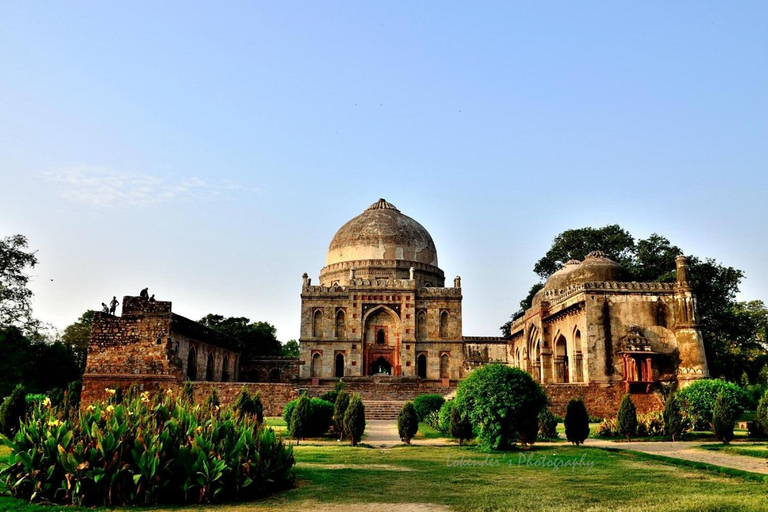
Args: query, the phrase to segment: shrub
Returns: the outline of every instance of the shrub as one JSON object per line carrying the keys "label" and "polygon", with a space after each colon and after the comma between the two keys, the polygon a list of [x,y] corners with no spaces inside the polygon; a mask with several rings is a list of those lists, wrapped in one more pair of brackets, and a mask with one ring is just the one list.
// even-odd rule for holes
{"label": "shrub", "polygon": [[538,435],[540,439],[556,439],[558,435],[557,429],[558,421],[557,417],[546,407],[538,414]]}
{"label": "shrub", "polygon": [[670,436],[673,442],[679,439],[684,432],[684,424],[679,402],[676,395],[671,395],[667,400],[663,414],[664,426],[664,431],[665,435]]}
{"label": "shrub", "polygon": [[320,399],[333,403],[335,403],[340,393],[344,390],[346,386],[344,382],[338,379],[335,384],[335,389],[327,392],[321,395]]}
{"label": "shrub", "polygon": [[234,403],[234,409],[241,417],[252,416],[256,416],[256,409],[254,401],[247,388],[243,386]]}
{"label": "shrub", "polygon": [[257,391],[252,397],[254,410],[255,410],[255,414],[258,422],[261,424],[264,422],[264,407],[261,400],[261,392]]}
{"label": "shrub", "polygon": [[585,404],[581,398],[573,398],[569,400],[566,409],[566,415],[564,420],[566,439],[570,442],[579,445],[583,443],[589,435],[589,416]]}
{"label": "shrub", "polygon": [[694,430],[707,430],[711,427],[713,410],[716,399],[721,390],[729,396],[729,401],[737,406],[740,415],[748,399],[744,390],[735,384],[718,379],[705,379],[693,382],[678,392],[678,396],[683,414],[692,422]]}
{"label": "shrub", "polygon": [[291,415],[291,421],[289,425],[289,433],[291,437],[295,438],[298,444],[300,439],[307,437],[307,432],[309,431],[310,415],[310,400],[306,393],[304,393],[299,398],[295,406]]}
{"label": "shrub", "polygon": [[46,397],[46,395],[44,394],[27,394],[25,397],[25,403],[26,403],[28,407],[34,406],[36,404],[35,403],[43,401]]}
{"label": "shrub", "polygon": [[397,422],[398,432],[401,440],[402,440],[408,445],[410,445],[411,440],[418,431],[418,426],[419,422],[417,417],[415,408],[413,402],[408,401],[404,404],[398,416]]}
{"label": "shrub", "polygon": [[7,490],[16,497],[36,501],[88,507],[222,502],[253,499],[290,485],[293,480],[292,468],[294,461],[292,450],[276,437],[273,431],[258,427],[253,419],[239,419],[230,408],[216,415],[209,409],[194,406],[165,393],[157,405],[150,402],[148,391],[141,396],[118,405],[99,403],[80,410],[73,419],[67,419],[62,410],[42,404],[37,404],[14,437],[4,442],[12,449],[7,464],[0,473]]}
{"label": "shrub", "polygon": [[21,421],[23,421],[27,414],[26,392],[24,386],[20,384],[15,387],[10,395],[5,399],[0,407],[0,431],[6,436],[10,436],[18,430]]}
{"label": "shrub", "polygon": [[444,397],[438,394],[424,394],[426,395],[421,395],[416,398],[413,403],[419,423],[425,421],[432,412],[439,412],[440,409],[445,402]]}
{"label": "shrub", "polygon": [[205,406],[208,408],[215,409],[213,408],[219,409],[220,405],[216,388],[212,388],[210,393],[206,401]]}
{"label": "shrub", "polygon": [[762,437],[768,434],[768,390],[760,400],[756,412],[756,417],[755,421],[756,425],[756,436]]}
{"label": "shrub", "polygon": [[546,395],[540,385],[527,373],[520,369],[498,364],[491,364],[474,370],[465,380],[460,382],[457,393],[457,405],[465,410],[472,424],[477,430],[479,440],[488,449],[503,449],[512,446],[518,439],[523,429],[527,429],[531,420],[535,421],[540,411],[547,403]]}
{"label": "shrub", "polygon": [[48,395],[47,395],[53,407],[59,407],[63,405],[65,401],[65,392],[60,388],[54,388],[49,391]]}
{"label": "shrub", "polygon": [[[330,428],[332,423],[334,408],[334,404],[318,398],[311,398],[309,408],[309,425],[306,437],[319,437],[326,433]],[[289,402],[284,408],[283,418],[286,422],[286,425],[290,432],[293,411],[299,399]]]}
{"label": "shrub", "polygon": [[[449,422],[449,431],[451,436],[458,439],[461,446],[465,440],[471,439],[474,435],[472,425],[467,413],[454,405],[449,408],[450,413]],[[448,403],[453,403],[453,401],[449,401]]]}
{"label": "shrub", "polygon": [[362,438],[366,426],[364,405],[359,394],[355,393],[351,398],[344,416],[344,429],[345,433],[350,440],[353,446],[356,446]]}
{"label": "shrub", "polygon": [[346,391],[341,390],[337,397],[334,405],[333,420],[334,430],[341,441],[343,439],[344,431],[343,422],[345,413],[350,401],[350,397]]}
{"label": "shrub", "polygon": [[78,413],[80,406],[82,383],[81,381],[73,381],[68,384],[66,393],[64,399],[64,410],[68,416],[73,417]]}
{"label": "shrub", "polygon": [[449,433],[450,429],[451,416],[451,412],[455,405],[455,400],[447,400],[443,405],[440,410],[438,414],[438,430],[443,433]]}
{"label": "shrub", "polygon": [[764,384],[752,384],[744,387],[743,388],[746,398],[744,405],[744,408],[748,410],[755,410],[759,405],[759,403],[764,395],[768,390],[768,386]]}
{"label": "shrub", "polygon": [[663,413],[660,411],[653,411],[647,414],[642,414],[637,416],[637,422],[636,435],[641,437],[652,436],[660,436],[664,435],[664,424]]}
{"label": "shrub", "polygon": [[615,419],[603,419],[599,424],[596,431],[596,436],[601,437],[616,437],[619,435]]}
{"label": "shrub", "polygon": [[637,428],[637,417],[635,405],[633,403],[629,394],[625,394],[620,404],[616,419],[617,429],[620,434],[626,437],[626,440],[629,441],[631,436],[635,435]]}
{"label": "shrub", "polygon": [[713,418],[712,423],[713,431],[717,439],[721,440],[724,444],[728,444],[734,437],[734,424],[740,413],[740,404],[734,402],[732,397],[724,391],[721,391],[717,397],[713,411]]}
{"label": "shrub", "polygon": [[186,403],[194,403],[194,388],[190,380],[186,380],[182,390],[182,398],[188,402]]}

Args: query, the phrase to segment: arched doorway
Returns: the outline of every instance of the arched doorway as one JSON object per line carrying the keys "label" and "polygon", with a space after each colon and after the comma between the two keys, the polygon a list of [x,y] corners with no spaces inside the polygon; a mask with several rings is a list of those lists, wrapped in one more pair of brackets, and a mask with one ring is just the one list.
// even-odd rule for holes
{"label": "arched doorway", "polygon": [[322,357],[320,353],[316,353],[312,356],[311,365],[311,376],[317,378],[321,377],[322,363]]}
{"label": "arched doorway", "polygon": [[197,359],[196,350],[193,346],[189,350],[187,364],[187,378],[191,381],[197,380]]}
{"label": "arched doorway", "polygon": [[576,329],[574,336],[574,369],[575,371],[574,382],[584,382],[583,360],[583,356],[582,339],[580,330]]}
{"label": "arched doorway", "polygon": [[380,345],[382,345],[386,344],[386,335],[383,329],[379,329],[377,332],[376,337],[376,343]]}
{"label": "arched doorway", "polygon": [[313,316],[313,323],[312,336],[317,338],[318,337],[322,337],[322,313],[320,310],[316,310]]}
{"label": "arched doorway", "polygon": [[440,317],[439,334],[441,338],[448,338],[448,311],[442,311]]}
{"label": "arched doorway", "polygon": [[422,353],[417,356],[417,376],[426,380],[427,376],[427,355]]}
{"label": "arched doorway", "polygon": [[274,383],[278,383],[281,381],[281,377],[279,369],[275,368],[274,368],[270,371],[269,376],[269,382]]}
{"label": "arched doorway", "polygon": [[224,356],[222,366],[222,381],[225,382],[229,381],[229,360],[228,356]]}
{"label": "arched doorway", "polygon": [[440,375],[441,379],[445,379],[450,378],[450,360],[448,354],[442,354],[440,358]]}
{"label": "arched doorway", "polygon": [[376,360],[375,360],[372,366],[372,375],[380,374],[387,375],[391,375],[391,364],[384,357],[380,357]]}
{"label": "arched doorway", "polygon": [[569,383],[569,367],[566,338],[562,335],[560,335],[557,340],[555,346],[555,359],[554,363],[555,367],[555,382],[560,383]]}
{"label": "arched doorway", "polygon": [[340,378],[344,377],[344,355],[340,353],[335,356],[335,377]]}
{"label": "arched doorway", "polygon": [[337,312],[335,326],[335,337],[342,340],[345,336],[346,325],[345,322],[345,313],[341,310]]}
{"label": "arched doorway", "polygon": [[420,311],[417,316],[417,340],[423,340],[427,339],[427,327],[426,314],[424,311]]}
{"label": "arched doorway", "polygon": [[206,373],[206,381],[213,381],[214,379],[214,358],[213,353],[209,353],[208,360],[207,358]]}

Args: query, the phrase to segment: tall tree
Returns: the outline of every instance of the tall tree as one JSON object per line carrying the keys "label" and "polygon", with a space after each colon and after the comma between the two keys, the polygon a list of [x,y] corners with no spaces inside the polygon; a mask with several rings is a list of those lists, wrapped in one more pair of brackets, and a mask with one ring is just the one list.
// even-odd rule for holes
{"label": "tall tree", "polygon": [[31,306],[32,293],[28,286],[30,277],[26,272],[26,268],[33,268],[38,262],[35,253],[27,250],[28,245],[27,238],[19,234],[0,239],[0,327],[17,326],[26,329],[34,329],[37,324],[32,317]]}
{"label": "tall tree", "polygon": [[282,345],[282,355],[288,357],[299,357],[300,353],[300,347],[298,342],[294,338]]}
{"label": "tall tree", "polygon": [[268,322],[252,322],[246,317],[225,317],[215,314],[210,314],[199,320],[199,323],[235,338],[239,340],[243,361],[255,356],[274,355],[281,355],[282,347],[276,336],[276,328]]}
{"label": "tall tree", "polygon": [[87,350],[90,338],[94,314],[94,310],[87,310],[78,320],[64,329],[61,338],[62,343],[66,346],[73,352],[82,371],[85,369]]}

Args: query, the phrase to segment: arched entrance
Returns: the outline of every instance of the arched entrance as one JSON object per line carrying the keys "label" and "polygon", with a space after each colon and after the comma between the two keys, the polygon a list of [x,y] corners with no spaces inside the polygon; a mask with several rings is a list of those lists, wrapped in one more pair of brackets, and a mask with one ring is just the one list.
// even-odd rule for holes
{"label": "arched entrance", "polygon": [[209,353],[207,362],[206,371],[206,381],[213,381],[214,379],[214,358],[213,353]]}
{"label": "arched entrance", "polygon": [[314,353],[311,360],[310,372],[312,377],[317,378],[321,377],[322,365],[322,356],[318,353]]}
{"label": "arched entrance", "polygon": [[380,357],[374,361],[371,370],[372,375],[380,374],[387,375],[391,375],[392,371],[391,364],[384,357]]}
{"label": "arched entrance", "polygon": [[188,380],[192,381],[197,380],[197,357],[195,348],[191,347],[188,354],[187,369],[187,376]]}
{"label": "arched entrance", "polygon": [[344,355],[340,353],[335,356],[335,377],[338,378],[344,377]]}
{"label": "arched entrance", "polygon": [[566,338],[560,334],[555,345],[555,382],[562,383],[569,383],[569,367]]}
{"label": "arched entrance", "polygon": [[441,379],[446,379],[450,377],[450,362],[448,354],[442,354],[440,358],[440,375]]}
{"label": "arched entrance", "polygon": [[427,359],[426,354],[421,353],[417,357],[417,373],[418,377],[425,379],[427,378]]}

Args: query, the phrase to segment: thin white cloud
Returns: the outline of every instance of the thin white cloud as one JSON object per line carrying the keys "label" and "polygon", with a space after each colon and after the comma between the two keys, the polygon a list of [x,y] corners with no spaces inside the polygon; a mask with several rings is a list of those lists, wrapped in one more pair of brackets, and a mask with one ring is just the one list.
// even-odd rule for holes
{"label": "thin white cloud", "polygon": [[97,207],[117,207],[121,206],[140,207],[151,206],[176,200],[207,201],[216,199],[227,193],[240,192],[252,190],[230,180],[212,182],[196,177],[183,177],[172,181],[161,177],[143,174],[117,171],[102,168],[78,167],[43,173],[44,177],[49,181],[59,184],[58,195],[70,202]]}

